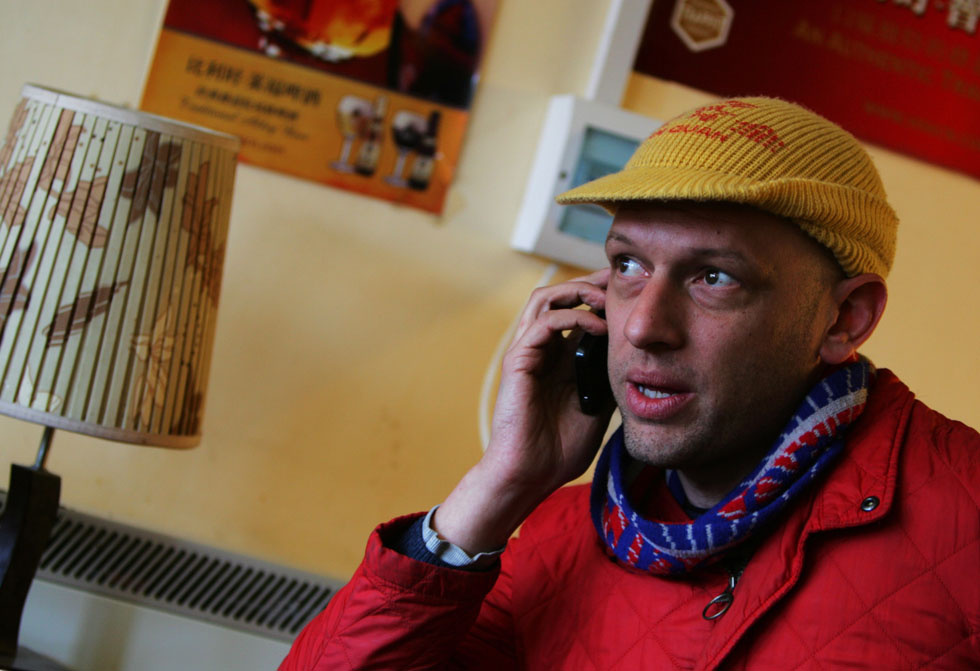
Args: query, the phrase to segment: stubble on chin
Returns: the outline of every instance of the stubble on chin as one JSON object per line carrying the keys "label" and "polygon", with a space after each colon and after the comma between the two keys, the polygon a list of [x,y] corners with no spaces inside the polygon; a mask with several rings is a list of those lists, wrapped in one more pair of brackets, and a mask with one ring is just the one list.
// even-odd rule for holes
{"label": "stubble on chin", "polygon": [[624,420],[624,441],[627,452],[632,459],[643,464],[666,469],[680,469],[692,466],[703,459],[712,450],[708,437],[695,432],[688,436],[676,435],[662,427],[647,425],[635,420]]}
{"label": "stubble on chin", "polygon": [[778,394],[758,394],[748,398],[743,398],[733,407],[694,417],[682,422],[650,423],[624,416],[623,423],[625,448],[630,457],[637,462],[663,469],[674,469],[704,474],[711,479],[731,477],[738,480],[748,473],[770,449],[784,427],[786,398]]}

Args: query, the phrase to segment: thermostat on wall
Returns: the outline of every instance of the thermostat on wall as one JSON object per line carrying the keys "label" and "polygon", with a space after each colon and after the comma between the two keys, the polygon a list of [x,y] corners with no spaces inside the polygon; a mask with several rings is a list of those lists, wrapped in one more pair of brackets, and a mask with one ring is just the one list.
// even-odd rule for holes
{"label": "thermostat on wall", "polygon": [[652,133],[662,122],[615,107],[567,95],[553,97],[550,102],[531,173],[511,241],[513,248],[547,257],[560,262],[589,269],[597,268],[606,264],[603,248],[612,218],[602,207],[586,204],[563,206],[556,204],[554,198],[564,191],[622,168],[638,145]]}

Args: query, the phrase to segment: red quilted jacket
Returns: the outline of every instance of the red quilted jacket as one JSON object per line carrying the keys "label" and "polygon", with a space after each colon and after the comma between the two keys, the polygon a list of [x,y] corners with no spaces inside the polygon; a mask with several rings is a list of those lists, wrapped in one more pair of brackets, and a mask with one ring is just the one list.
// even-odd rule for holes
{"label": "red quilted jacket", "polygon": [[587,487],[568,487],[557,492],[532,515],[505,553],[499,573],[436,568],[404,557],[384,547],[414,516],[384,525],[371,537],[363,563],[350,582],[299,636],[280,671],[356,669],[601,670],[670,669],[824,669],[980,669],[980,434],[923,406],[893,374],[881,369],[863,417],[850,431],[845,455],[825,480],[798,504],[758,548],[738,581],[730,609],[719,620],[707,621],[701,615],[708,602],[724,590],[730,578],[720,567],[683,579],[666,579],[628,571],[606,558],[589,519]]}

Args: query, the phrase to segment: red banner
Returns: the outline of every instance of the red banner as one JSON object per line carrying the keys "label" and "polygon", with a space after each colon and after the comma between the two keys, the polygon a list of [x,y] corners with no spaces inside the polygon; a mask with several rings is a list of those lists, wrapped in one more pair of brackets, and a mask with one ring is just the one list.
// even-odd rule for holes
{"label": "red banner", "polygon": [[771,95],[796,101],[837,122],[865,141],[980,177],[980,38],[977,34],[980,0],[845,0],[790,2],[779,0],[658,0],[653,5],[633,69],[641,73],[672,80],[724,96]]}

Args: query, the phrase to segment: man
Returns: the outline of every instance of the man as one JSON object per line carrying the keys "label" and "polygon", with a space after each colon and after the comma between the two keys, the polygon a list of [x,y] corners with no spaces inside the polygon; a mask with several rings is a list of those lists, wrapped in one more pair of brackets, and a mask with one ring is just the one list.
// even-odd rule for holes
{"label": "man", "polygon": [[[356,575],[297,640],[281,669],[837,669],[980,669],[980,434],[923,406],[893,374],[857,356],[884,311],[897,222],[869,156],[845,130],[798,106],[775,99],[743,98],[702,107],[665,124],[643,143],[623,170],[567,192],[559,201],[599,203],[616,214],[606,244],[610,267],[575,281],[538,290],[531,296],[503,365],[491,440],[485,455],[435,511],[395,520],[377,529]],[[596,453],[612,408],[595,416],[580,412],[570,356],[582,332],[608,338],[608,375],[623,424],[602,451],[591,487],[561,487],[585,471]]]}

